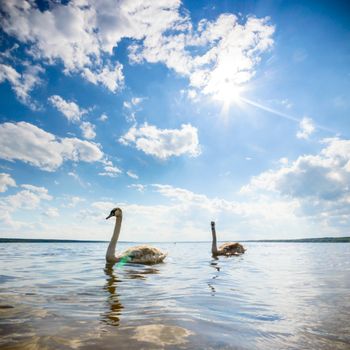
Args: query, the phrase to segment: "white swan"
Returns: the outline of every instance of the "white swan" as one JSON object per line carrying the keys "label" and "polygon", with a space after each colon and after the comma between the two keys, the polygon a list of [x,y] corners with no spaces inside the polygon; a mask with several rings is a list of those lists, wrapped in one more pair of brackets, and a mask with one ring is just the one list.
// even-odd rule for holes
{"label": "white swan", "polygon": [[106,219],[115,216],[116,218],[115,226],[112,238],[108,247],[106,254],[106,259],[107,263],[116,263],[121,261],[125,262],[145,264],[156,264],[161,262],[166,258],[166,254],[156,248],[149,246],[145,245],[133,247],[128,249],[121,254],[115,256],[115,250],[118,239],[119,238],[122,220],[122,210],[119,208],[114,208]]}
{"label": "white swan", "polygon": [[239,243],[233,243],[231,242],[222,244],[218,249],[217,246],[217,242],[215,226],[215,222],[213,221],[211,222],[212,238],[212,255],[215,256],[223,255],[225,256],[240,255],[244,253],[246,249]]}

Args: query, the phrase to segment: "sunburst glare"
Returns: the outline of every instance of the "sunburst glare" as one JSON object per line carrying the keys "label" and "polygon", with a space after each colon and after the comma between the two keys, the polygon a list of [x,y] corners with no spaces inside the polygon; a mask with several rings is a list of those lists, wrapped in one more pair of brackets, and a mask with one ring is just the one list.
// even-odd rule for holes
{"label": "sunburst glare", "polygon": [[213,96],[214,100],[218,101],[222,106],[222,113],[227,113],[232,105],[242,105],[242,101],[241,96],[243,91],[243,87],[241,86],[236,85],[230,82],[225,82],[217,89],[217,93]]}

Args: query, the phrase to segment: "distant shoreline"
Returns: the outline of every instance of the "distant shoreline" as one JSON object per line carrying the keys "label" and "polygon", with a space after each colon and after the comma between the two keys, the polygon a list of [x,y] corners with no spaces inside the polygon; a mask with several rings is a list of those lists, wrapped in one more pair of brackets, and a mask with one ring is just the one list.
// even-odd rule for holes
{"label": "distant shoreline", "polygon": [[[268,240],[264,239],[260,240],[240,240],[240,242],[253,243],[316,243],[350,243],[350,237],[323,237],[321,238],[315,238],[293,239],[280,239]],[[107,243],[110,241],[92,240],[75,240],[53,239],[33,239],[11,238],[0,238],[0,243]],[[147,242],[150,243],[210,243],[210,241],[180,241],[178,242]],[[119,243],[128,243],[141,244],[146,242],[140,242],[122,241]]]}

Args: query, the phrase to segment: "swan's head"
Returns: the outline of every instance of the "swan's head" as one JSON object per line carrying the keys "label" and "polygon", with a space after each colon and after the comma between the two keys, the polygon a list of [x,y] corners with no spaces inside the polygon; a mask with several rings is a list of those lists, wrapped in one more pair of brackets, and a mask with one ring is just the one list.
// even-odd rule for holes
{"label": "swan's head", "polygon": [[118,218],[118,217],[122,217],[122,210],[119,208],[115,208],[113,209],[112,209],[110,213],[106,218],[106,219],[110,219],[109,218],[114,216]]}

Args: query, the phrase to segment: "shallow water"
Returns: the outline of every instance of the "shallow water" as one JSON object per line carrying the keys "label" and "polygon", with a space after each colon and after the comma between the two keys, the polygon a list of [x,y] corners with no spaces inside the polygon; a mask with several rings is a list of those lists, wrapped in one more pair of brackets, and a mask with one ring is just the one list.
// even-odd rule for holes
{"label": "shallow water", "polygon": [[[350,349],[350,244],[304,243],[246,243],[247,253],[239,257],[212,259],[209,252],[210,243],[161,243],[156,245],[169,253],[165,263],[152,266],[127,265],[112,268],[105,268],[104,257],[107,244],[85,243],[13,243],[0,245],[0,349],[242,349]],[[125,249],[131,245],[121,243],[118,249]]]}

